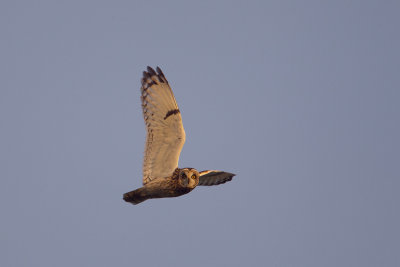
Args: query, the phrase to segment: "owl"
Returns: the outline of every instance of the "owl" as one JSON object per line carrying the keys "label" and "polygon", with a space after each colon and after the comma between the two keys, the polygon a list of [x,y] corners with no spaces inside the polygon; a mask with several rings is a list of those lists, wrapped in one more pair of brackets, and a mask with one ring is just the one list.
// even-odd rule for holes
{"label": "owl", "polygon": [[197,171],[195,168],[178,168],[178,164],[180,153],[185,142],[185,133],[182,122],[181,114],[171,88],[161,69],[157,67],[155,72],[151,67],[147,67],[147,71],[143,71],[143,77],[141,80],[141,100],[144,119],[147,133],[146,138],[143,167],[143,186],[133,191],[124,194],[122,199],[135,205],[149,199],[176,197],[189,193],[197,186],[209,186],[222,184],[231,180],[235,174],[216,170]]}

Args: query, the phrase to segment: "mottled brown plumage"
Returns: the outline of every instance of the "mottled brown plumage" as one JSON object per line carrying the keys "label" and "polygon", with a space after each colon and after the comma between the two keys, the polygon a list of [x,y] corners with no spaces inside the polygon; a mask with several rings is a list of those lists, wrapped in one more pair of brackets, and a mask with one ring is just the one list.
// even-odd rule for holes
{"label": "mottled brown plumage", "polygon": [[203,171],[199,173],[196,169],[190,168],[178,169],[178,164],[180,153],[185,141],[185,133],[182,122],[181,114],[170,86],[161,69],[157,67],[155,72],[151,67],[147,67],[147,71],[143,72],[141,92],[141,97],[143,114],[146,127],[146,141],[143,165],[143,187],[124,194],[123,199],[133,204],[138,204],[148,199],[157,198],[176,197],[190,192],[198,185],[216,185],[224,183],[231,180],[234,174],[226,172],[214,170]]}
{"label": "mottled brown plumage", "polygon": [[183,195],[188,193],[194,189],[198,185],[199,181],[199,173],[194,169],[190,168],[186,168],[182,169],[176,168],[172,176],[167,178],[161,178],[153,180],[147,183],[142,187],[133,191],[124,194],[123,199],[134,204],[138,204],[148,199],[157,198],[175,197]]}

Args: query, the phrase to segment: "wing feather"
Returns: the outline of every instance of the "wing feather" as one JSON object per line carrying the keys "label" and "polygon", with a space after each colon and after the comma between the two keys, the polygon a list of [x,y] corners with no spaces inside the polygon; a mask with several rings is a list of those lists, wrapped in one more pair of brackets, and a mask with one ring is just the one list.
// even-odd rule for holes
{"label": "wing feather", "polygon": [[215,170],[205,170],[207,171],[203,171],[199,172],[200,177],[199,180],[199,184],[197,185],[205,186],[209,186],[222,184],[232,180],[233,176],[235,176],[236,175],[231,173]]}
{"label": "wing feather", "polygon": [[147,71],[143,72],[141,95],[143,114],[146,127],[146,140],[143,167],[143,185],[154,179],[159,178],[169,177],[178,166],[180,153],[185,141],[185,132],[183,127],[181,115],[173,93],[164,75],[158,66],[155,72],[151,67],[147,67]]}

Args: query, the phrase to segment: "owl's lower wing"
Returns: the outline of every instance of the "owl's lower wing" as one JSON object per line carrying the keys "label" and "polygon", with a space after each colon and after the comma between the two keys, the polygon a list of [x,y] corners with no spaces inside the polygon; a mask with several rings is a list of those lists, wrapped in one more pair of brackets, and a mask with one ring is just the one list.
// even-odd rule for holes
{"label": "owl's lower wing", "polygon": [[203,171],[199,172],[200,176],[198,185],[205,186],[219,185],[232,180],[233,176],[235,176],[236,175],[231,173],[215,170],[205,170],[207,171]]}
{"label": "owl's lower wing", "polygon": [[143,113],[147,133],[143,166],[143,185],[156,178],[166,177],[170,176],[178,165],[180,153],[185,141],[185,132],[183,127],[181,115],[173,93],[165,77],[160,68],[156,67],[157,73],[151,67],[147,67],[147,71],[143,72],[141,92],[141,97]]}

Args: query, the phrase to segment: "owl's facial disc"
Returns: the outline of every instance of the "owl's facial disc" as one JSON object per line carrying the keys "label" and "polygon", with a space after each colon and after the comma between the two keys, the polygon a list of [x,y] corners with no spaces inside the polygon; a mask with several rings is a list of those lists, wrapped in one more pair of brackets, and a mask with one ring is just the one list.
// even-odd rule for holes
{"label": "owl's facial disc", "polygon": [[183,169],[180,174],[179,179],[180,184],[185,187],[193,189],[194,188],[198,185],[199,181],[199,173],[194,169]]}
{"label": "owl's facial disc", "polygon": [[188,172],[189,182],[188,187],[193,189],[194,188],[198,185],[199,181],[199,174],[196,169],[192,169]]}
{"label": "owl's facial disc", "polygon": [[180,182],[181,186],[186,187],[187,187],[187,186],[189,182],[189,177],[188,179],[187,174],[185,170],[182,170],[179,175],[179,184]]}

